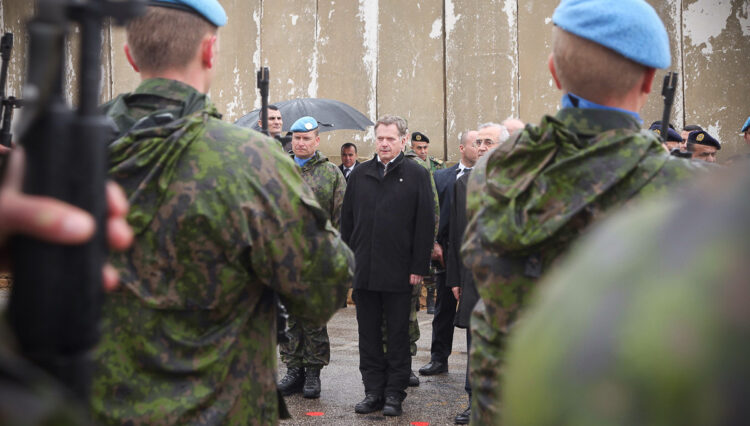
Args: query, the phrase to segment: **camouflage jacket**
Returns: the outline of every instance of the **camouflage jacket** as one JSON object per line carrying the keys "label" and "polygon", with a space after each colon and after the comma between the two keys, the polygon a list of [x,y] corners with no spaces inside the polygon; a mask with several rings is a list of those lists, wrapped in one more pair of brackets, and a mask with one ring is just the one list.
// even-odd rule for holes
{"label": "camouflage jacket", "polygon": [[545,115],[539,127],[530,126],[480,159],[471,175],[467,198],[468,225],[462,250],[464,264],[472,270],[481,299],[471,320],[472,336],[472,377],[475,381],[472,418],[480,424],[496,423],[499,377],[504,336],[515,320],[524,303],[524,298],[541,276],[592,222],[638,195],[665,194],[683,180],[706,168],[696,163],[669,156],[652,132],[642,131],[634,118],[624,113],[602,110],[565,108],[554,117]]}
{"label": "camouflage jacket", "polygon": [[407,156],[411,156],[415,157],[425,165],[433,174],[438,170],[445,168],[445,164],[443,161],[430,156],[425,160],[421,160],[413,150],[414,149],[409,149],[406,153]]}
{"label": "camouflage jacket", "polygon": [[436,185],[434,179],[433,172],[429,165],[423,160],[422,161],[412,149],[404,154],[406,158],[416,162],[422,166],[430,172],[430,179],[433,193],[434,197],[435,225],[434,239],[437,239],[437,236],[439,228],[440,208],[439,203],[439,199]]}
{"label": "camouflage jacket", "polygon": [[593,233],[580,240],[560,267],[545,278],[509,339],[503,403],[503,424],[532,426],[551,425],[719,425],[746,424],[748,417],[748,395],[750,391],[750,262],[750,196],[750,170],[746,161],[729,176],[717,175],[676,196],[640,204],[597,225]]}
{"label": "camouflage jacket", "polygon": [[161,78],[143,81],[133,94],[121,96],[106,106],[116,120],[137,121],[148,115],[171,113],[177,119],[156,127],[146,126],[130,132],[110,145],[110,176],[124,188],[131,205],[128,220],[137,236],[131,250],[110,257],[120,272],[121,290],[107,296],[103,307],[102,340],[96,351],[92,406],[98,422],[109,424],[277,424],[280,404],[276,389],[276,308],[271,291],[278,294],[291,315],[313,324],[325,324],[342,302],[353,275],[353,255],[333,227],[292,160],[280,148],[275,140],[219,120],[215,109],[205,97],[189,113],[185,101],[196,98],[195,89],[181,83]]}
{"label": "camouflage jacket", "polygon": [[346,188],[346,180],[338,167],[329,161],[327,157],[319,151],[316,151],[312,158],[301,167],[301,172],[303,180],[308,184],[315,194],[318,201],[321,206],[327,212],[334,227],[339,228],[340,222],[341,209]]}

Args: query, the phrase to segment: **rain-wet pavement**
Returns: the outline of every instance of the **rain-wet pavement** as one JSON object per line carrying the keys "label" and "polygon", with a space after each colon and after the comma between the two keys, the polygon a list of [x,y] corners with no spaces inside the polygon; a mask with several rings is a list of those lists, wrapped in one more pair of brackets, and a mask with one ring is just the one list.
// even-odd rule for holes
{"label": "rain-wet pavement", "polygon": [[[419,376],[417,370],[430,361],[431,327],[432,316],[423,309],[418,313],[420,332],[417,355],[412,359],[412,368],[420,379],[420,386],[407,388],[407,396],[403,404],[403,414],[399,417],[386,417],[380,412],[363,415],[354,413],[354,405],[364,398],[364,389],[358,367],[359,362],[357,327],[355,306],[351,305],[338,311],[328,324],[328,330],[331,346],[331,363],[321,371],[322,392],[319,399],[304,399],[300,393],[285,398],[293,419],[281,421],[281,425],[415,425],[419,426],[436,425],[452,425],[455,415],[464,410],[468,402],[464,386],[466,366],[466,330],[454,329],[453,351],[449,359],[449,373],[433,376]],[[285,374],[285,367],[279,359],[279,378]]]}

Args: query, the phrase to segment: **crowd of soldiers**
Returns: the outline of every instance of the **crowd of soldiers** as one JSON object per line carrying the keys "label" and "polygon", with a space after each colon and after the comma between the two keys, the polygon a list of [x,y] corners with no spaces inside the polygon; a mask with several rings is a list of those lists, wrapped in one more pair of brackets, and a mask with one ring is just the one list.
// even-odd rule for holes
{"label": "crowd of soldiers", "polygon": [[[374,123],[375,155],[360,163],[355,143],[341,146],[342,165],[336,166],[319,150],[319,122],[312,116],[299,117],[282,137],[282,113],[273,105],[268,109],[269,137],[225,122],[208,97],[218,51],[218,30],[228,19],[217,0],[158,0],[128,25],[125,55],[142,80],[133,92],[120,95],[102,107],[118,129],[109,149],[109,189],[111,266],[106,266],[101,340],[95,351],[90,411],[96,424],[274,424],[288,415],[282,395],[321,396],[320,370],[331,361],[326,323],[346,302],[348,289],[355,304],[364,399],[353,407],[356,413],[401,416],[407,387],[420,385],[411,365],[416,349],[420,285],[427,285],[427,308],[433,314],[430,362],[418,370],[424,376],[447,373],[454,327],[465,328],[469,352],[465,383],[470,405],[453,420],[458,424],[558,425],[563,424],[743,424],[750,416],[746,400],[750,375],[748,263],[748,168],[727,171],[713,164],[721,144],[699,126],[669,127],[665,137],[658,122],[646,131],[639,113],[651,92],[656,71],[672,63],[666,29],[652,7],[642,0],[562,0],[551,18],[555,25],[549,70],[562,95],[562,109],[534,124],[510,119],[461,132],[458,163],[450,167],[429,155],[429,136],[409,129],[404,118],[385,114]],[[0,194],[0,245],[13,233],[25,233],[60,243],[75,244],[91,237],[95,225],[86,213],[51,199],[29,197],[19,192],[23,150],[13,150]],[[0,423],[27,424],[30,406],[34,423],[87,424],[89,413],[4,344],[0,346],[0,368],[6,375],[0,400]],[[276,342],[278,300],[288,312],[285,342]],[[276,343],[287,373],[277,384]],[[750,118],[740,128],[750,145]],[[698,175],[705,184],[689,188]]]}

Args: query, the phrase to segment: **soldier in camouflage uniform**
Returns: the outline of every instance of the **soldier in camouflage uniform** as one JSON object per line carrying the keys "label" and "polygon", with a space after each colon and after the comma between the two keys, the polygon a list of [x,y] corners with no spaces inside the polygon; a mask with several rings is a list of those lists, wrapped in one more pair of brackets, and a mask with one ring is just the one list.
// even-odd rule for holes
{"label": "soldier in camouflage uniform", "polygon": [[480,160],[470,178],[467,205],[469,221],[463,248],[464,263],[472,269],[481,299],[471,320],[472,346],[470,379],[473,393],[471,415],[475,424],[497,424],[500,420],[500,373],[503,362],[505,337],[524,305],[525,297],[541,276],[593,221],[638,195],[664,194],[678,182],[696,174],[703,166],[668,155],[652,132],[640,130],[641,122],[638,112],[645,102],[650,91],[655,69],[669,67],[670,53],[666,30],[653,9],[644,0],[563,0],[553,15],[555,25],[553,52],[549,64],[554,79],[563,92],[563,108],[554,116],[545,116],[539,126],[529,126]]}
{"label": "soldier in camouflage uniform", "polygon": [[743,425],[750,419],[750,317],[748,309],[750,302],[750,198],[750,176],[747,161],[727,176],[720,174],[700,183],[699,189],[660,200],[650,200],[601,223],[593,234],[585,238],[556,272],[546,277],[510,338],[505,377],[503,424],[532,426],[557,425]]}
{"label": "soldier in camouflage uniform", "polygon": [[[427,135],[420,132],[412,132],[410,141],[411,149],[405,154],[416,159],[421,160],[420,162],[429,169],[432,176],[438,170],[445,168],[443,161],[428,155],[430,141]],[[445,269],[433,258],[431,265],[431,271],[429,275],[424,277],[423,283],[426,290],[426,305],[428,314],[434,314],[435,298],[435,276],[439,269]],[[417,297],[422,293],[420,287]]]}
{"label": "soldier in camouflage uniform", "polygon": [[[320,373],[321,368],[330,362],[330,345],[326,327],[309,324],[290,315],[288,319],[288,341],[280,345],[281,360],[287,365],[287,373],[279,384],[279,391],[284,395],[302,392],[305,398],[318,398],[321,392]],[[320,140],[317,121],[311,117],[302,117],[291,126],[293,159],[300,168],[303,179],[314,192],[318,201],[330,218],[334,227],[339,228],[341,209],[346,187],[346,180],[337,166],[330,162],[326,156],[317,150]]]}
{"label": "soldier in camouflage uniform", "polygon": [[[117,124],[137,123],[110,146],[110,175],[123,186],[132,206],[128,218],[136,236],[132,250],[111,258],[121,273],[122,289],[107,296],[103,306],[102,339],[96,351],[92,407],[99,424],[276,424],[287,411],[276,389],[276,295],[298,320],[323,326],[341,304],[353,276],[353,257],[293,162],[272,138],[221,121],[217,111],[204,94],[208,90],[216,57],[216,30],[227,18],[217,1],[184,0],[163,6],[149,7],[146,15],[131,21],[127,28],[128,59],[144,80],[133,93],[121,95],[104,107]],[[171,49],[163,49],[167,39]]]}

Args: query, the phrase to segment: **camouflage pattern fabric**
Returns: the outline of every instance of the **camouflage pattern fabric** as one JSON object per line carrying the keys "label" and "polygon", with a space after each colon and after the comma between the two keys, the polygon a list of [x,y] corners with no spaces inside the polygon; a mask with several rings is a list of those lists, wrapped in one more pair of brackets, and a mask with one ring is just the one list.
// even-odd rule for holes
{"label": "camouflage pattern fabric", "polygon": [[[322,367],[329,364],[330,358],[330,345],[326,327],[314,326],[302,321],[297,320],[293,315],[289,315],[287,335],[290,340],[279,345],[281,359],[287,367]],[[311,188],[321,206],[328,213],[334,227],[338,229],[340,221],[340,214],[346,187],[346,180],[338,167],[329,161],[327,157],[317,150],[312,157],[301,167],[301,174],[303,179]]]}
{"label": "camouflage pattern fabric", "polygon": [[283,363],[289,368],[312,367],[317,368],[321,368],[330,363],[330,343],[327,331],[327,327],[313,326],[307,324],[306,322],[297,320],[294,316],[289,316],[287,320],[288,329],[287,334],[289,341],[279,345],[280,356]]}
{"label": "camouflage pattern fabric", "polygon": [[694,191],[639,205],[600,224],[595,231],[580,242],[556,271],[546,277],[509,339],[503,410],[503,425],[745,425],[750,415],[748,400],[750,393],[750,262],[750,196],[750,170],[746,161],[735,174],[714,176]]}
{"label": "camouflage pattern fabric", "polygon": [[638,122],[628,114],[606,110],[565,108],[554,117],[546,115],[538,127],[530,126],[480,159],[470,177],[467,199],[468,224],[462,249],[464,262],[473,272],[481,299],[472,315],[471,381],[473,390],[472,421],[478,424],[496,424],[499,420],[500,380],[505,336],[524,305],[524,298],[541,276],[585,229],[609,210],[620,206],[636,195],[665,194],[679,182],[707,169],[699,164],[669,156],[652,132],[641,131]]}
{"label": "camouflage pattern fabric", "polygon": [[276,308],[271,290],[277,293],[291,315],[312,325],[323,326],[341,305],[352,279],[354,259],[294,164],[273,139],[219,120],[215,109],[205,97],[202,107],[185,116],[185,101],[196,96],[193,87],[163,78],[142,81],[133,96],[125,94],[108,104],[109,112],[137,119],[170,112],[178,118],[164,125],[133,130],[110,145],[110,175],[124,188],[131,204],[128,220],[137,236],[131,250],[110,256],[120,273],[121,290],[106,296],[103,308],[102,339],[96,352],[92,407],[99,424],[277,424],[282,403],[276,389]]}
{"label": "camouflage pattern fabric", "polygon": [[13,333],[3,317],[0,321],[0,425],[27,426],[50,425],[70,426],[91,424],[88,414],[79,400],[75,399],[64,387],[38,367],[20,356]]}

